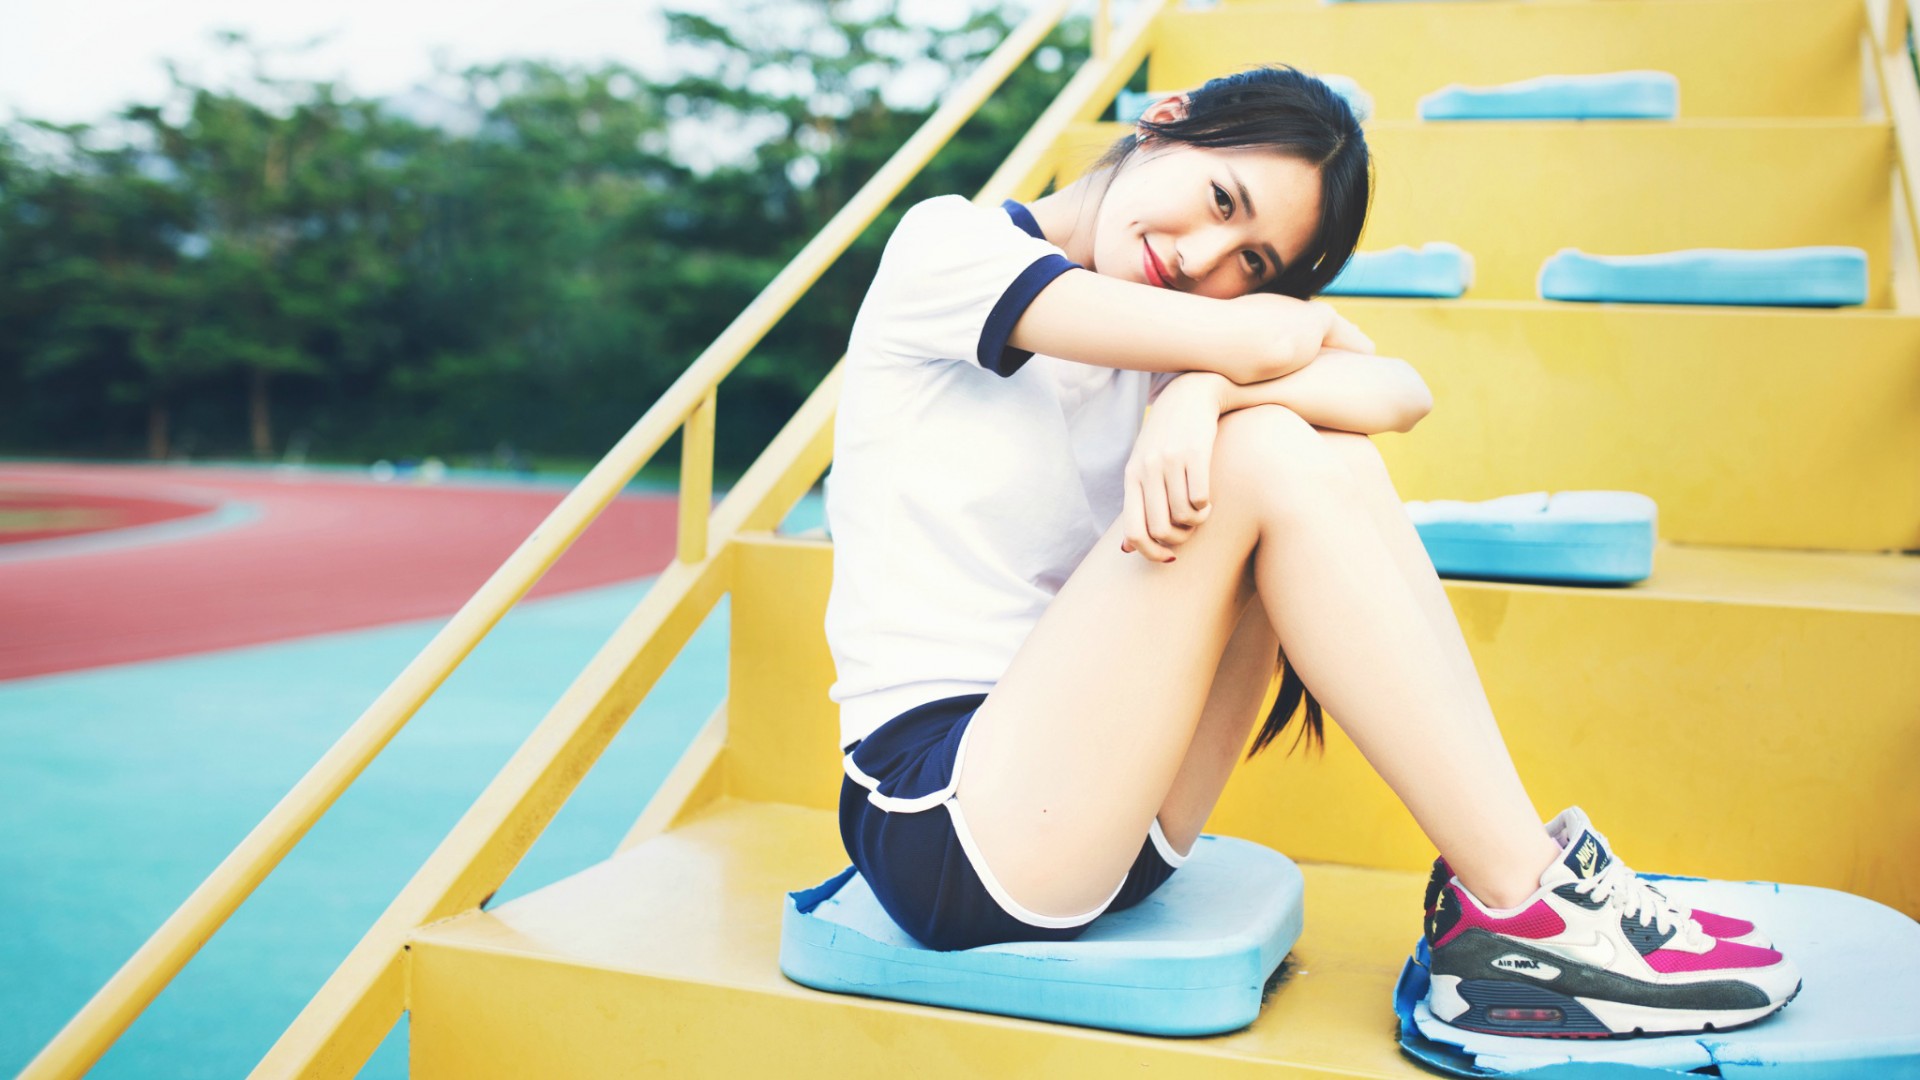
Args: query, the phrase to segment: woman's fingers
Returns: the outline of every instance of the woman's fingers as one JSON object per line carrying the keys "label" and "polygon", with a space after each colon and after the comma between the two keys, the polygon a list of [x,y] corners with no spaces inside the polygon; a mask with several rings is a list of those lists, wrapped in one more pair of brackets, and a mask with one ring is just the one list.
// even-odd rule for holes
{"label": "woman's fingers", "polygon": [[1128,539],[1122,544],[1123,551],[1139,551],[1145,557],[1157,562],[1165,562],[1173,556],[1171,549],[1158,538],[1168,536],[1164,488],[1164,480],[1152,469],[1129,466],[1124,489],[1123,515],[1127,523],[1125,533]]}
{"label": "woman's fingers", "polygon": [[1130,465],[1124,482],[1122,516],[1125,522],[1124,534],[1127,538],[1122,544],[1123,552],[1143,551],[1148,558],[1163,559],[1163,555],[1152,553],[1159,547],[1149,538],[1147,519],[1143,492],[1146,485]]}
{"label": "woman's fingers", "polygon": [[1188,500],[1193,507],[1205,513],[1210,513],[1210,451],[1196,455],[1188,464],[1183,473],[1187,483]]}
{"label": "woman's fingers", "polygon": [[1166,561],[1174,557],[1173,549],[1185,536],[1185,530],[1172,520],[1166,471],[1163,465],[1156,465],[1144,471],[1142,487],[1148,544],[1142,544],[1142,549],[1157,561]]}
{"label": "woman's fingers", "polygon": [[1336,314],[1333,318],[1332,326],[1323,343],[1325,347],[1341,349],[1369,354],[1377,352],[1374,342],[1352,322]]}
{"label": "woman's fingers", "polygon": [[1203,493],[1197,506],[1187,478],[1195,471],[1191,465],[1182,465],[1142,471],[1139,482],[1129,482],[1125,493],[1128,542],[1123,542],[1122,551],[1138,550],[1154,561],[1171,561],[1177,556],[1174,549],[1192,536],[1195,529],[1211,515]]}
{"label": "woman's fingers", "polygon": [[1183,464],[1166,470],[1166,486],[1170,517],[1174,526],[1180,531],[1175,542],[1184,542],[1209,515],[1209,508],[1205,505],[1204,496],[1197,500],[1192,492],[1190,482],[1193,467]]}

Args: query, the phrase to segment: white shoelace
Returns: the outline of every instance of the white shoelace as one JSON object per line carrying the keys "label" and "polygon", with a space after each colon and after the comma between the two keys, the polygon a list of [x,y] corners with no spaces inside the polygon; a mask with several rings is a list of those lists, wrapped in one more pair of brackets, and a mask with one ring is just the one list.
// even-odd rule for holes
{"label": "white shoelace", "polygon": [[1620,909],[1626,917],[1635,918],[1644,928],[1650,920],[1656,931],[1664,933],[1677,928],[1682,939],[1692,950],[1703,951],[1708,943],[1704,931],[1688,912],[1680,908],[1616,858],[1595,876],[1575,883],[1574,887],[1577,892]]}

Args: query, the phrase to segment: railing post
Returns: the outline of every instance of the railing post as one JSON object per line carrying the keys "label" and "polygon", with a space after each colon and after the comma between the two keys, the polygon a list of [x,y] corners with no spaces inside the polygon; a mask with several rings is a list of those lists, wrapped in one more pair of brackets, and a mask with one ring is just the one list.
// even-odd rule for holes
{"label": "railing post", "polygon": [[694,564],[704,561],[708,554],[717,395],[717,387],[707,393],[687,419],[682,429],[681,468],[677,559],[684,564]]}
{"label": "railing post", "polygon": [[1894,308],[1910,314],[1920,302],[1920,285],[1899,271],[1902,266],[1912,269],[1914,253],[1920,251],[1920,76],[1907,46],[1911,20],[1908,0],[1864,0],[1881,103],[1894,134],[1894,158],[1891,171],[1895,199]]}
{"label": "railing post", "polygon": [[1092,58],[1096,61],[1104,61],[1108,58],[1111,46],[1111,35],[1112,23],[1110,5],[1110,0],[1099,0],[1092,24]]}

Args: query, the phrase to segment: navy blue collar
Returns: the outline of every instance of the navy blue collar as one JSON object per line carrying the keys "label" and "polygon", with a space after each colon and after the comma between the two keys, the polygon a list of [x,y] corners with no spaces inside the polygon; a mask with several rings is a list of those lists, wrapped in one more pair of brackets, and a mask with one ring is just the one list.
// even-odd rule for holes
{"label": "navy blue collar", "polygon": [[1024,205],[1010,198],[1003,201],[1002,206],[1018,226],[1033,237],[1044,240],[1045,236],[1030,210]]}

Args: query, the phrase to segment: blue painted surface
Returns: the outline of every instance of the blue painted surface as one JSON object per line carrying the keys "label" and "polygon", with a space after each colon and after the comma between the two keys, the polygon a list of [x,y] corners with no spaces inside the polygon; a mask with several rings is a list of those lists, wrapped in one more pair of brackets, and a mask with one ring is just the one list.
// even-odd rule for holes
{"label": "blue painted surface", "polygon": [[1417,250],[1406,244],[1375,252],[1356,252],[1351,260],[1323,291],[1328,295],[1341,295],[1458,298],[1470,287],[1473,279],[1473,259],[1455,243],[1426,242]]}
{"label": "blue painted surface", "polygon": [[[0,907],[8,921],[0,953],[0,1075],[17,1072],[270,810],[444,623],[432,620],[175,659],[0,683]],[[94,1069],[93,1078],[244,1076],[396,894],[652,582],[646,580],[524,603],[513,611]],[[724,692],[729,603],[724,598],[493,901],[504,902],[606,858]],[[405,1076],[405,1029],[402,1023],[361,1075],[380,1078]],[[820,523],[819,497],[810,494],[781,527],[792,532]]]}
{"label": "blue painted surface", "polygon": [[1543,263],[1536,282],[1540,298],[1560,301],[1819,307],[1856,306],[1866,303],[1869,285],[1866,253],[1861,249],[1839,244],[1773,249],[1700,248],[1643,255],[1611,256],[1591,255],[1572,248],[1562,249]]}
{"label": "blue painted surface", "polygon": [[1478,501],[1439,500],[1406,502],[1406,509],[1438,573],[1444,577],[1582,584],[1630,584],[1651,577],[1657,534],[1657,505],[1645,494],[1621,491],[1545,491],[1516,494]]}
{"label": "blue painted surface", "polygon": [[1516,120],[1677,119],[1679,82],[1673,74],[1659,71],[1628,71],[1587,75],[1549,75],[1486,88],[1453,84],[1421,97],[1416,109],[1421,120]]}
{"label": "blue painted surface", "polygon": [[819,989],[1158,1035],[1207,1035],[1239,1029],[1258,1017],[1265,983],[1297,941],[1303,929],[1304,878],[1292,860],[1259,844],[1237,838],[1202,835],[1180,870],[1138,905],[1102,915],[1076,940],[1019,941],[954,951],[930,950],[901,930],[884,911],[865,880],[850,868],[815,888],[790,893],[782,918],[781,970],[794,981]]}

